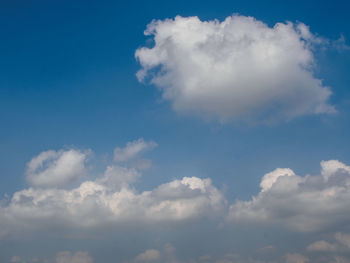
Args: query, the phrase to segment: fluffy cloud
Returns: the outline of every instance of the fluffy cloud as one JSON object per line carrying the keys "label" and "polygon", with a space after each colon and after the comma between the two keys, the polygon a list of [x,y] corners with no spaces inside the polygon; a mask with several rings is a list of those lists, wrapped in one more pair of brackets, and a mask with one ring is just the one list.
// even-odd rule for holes
{"label": "fluffy cloud", "polygon": [[133,158],[142,152],[148,150],[152,149],[158,145],[155,142],[151,141],[147,142],[140,138],[140,139],[130,142],[128,142],[124,148],[118,148],[120,147],[115,148],[114,153],[114,157],[115,161],[120,162],[126,161]]}
{"label": "fluffy cloud", "polygon": [[273,171],[269,173],[265,174],[261,181],[260,186],[262,189],[262,191],[266,191],[270,189],[280,176],[291,176],[295,175],[293,171],[291,169],[287,168],[283,169],[284,168],[278,168]]}
{"label": "fluffy cloud", "polygon": [[223,121],[235,119],[250,118],[257,120],[278,119],[289,119],[306,114],[332,113],[336,110],[327,102],[331,93],[328,87],[323,86],[322,81],[314,77],[313,70],[315,63],[313,52],[313,46],[322,42],[321,38],[316,38],[305,24],[278,23],[271,27],[251,17],[234,15],[221,22],[216,20],[210,21],[202,21],[197,17],[175,17],[175,19],[155,20],[150,23],[145,31],[145,35],[154,37],[155,46],[151,48],[143,47],[137,49],[135,55],[143,68],[136,73],[140,82],[148,79],[162,90],[164,98],[171,101],[176,111],[200,115],[211,118],[218,118]]}
{"label": "fluffy cloud", "polygon": [[[40,188],[32,187],[14,193],[10,200],[0,203],[0,223],[6,231],[2,236],[26,229],[41,229],[45,226],[49,228],[62,227],[70,228],[75,227],[102,227],[108,224],[129,223],[137,223],[174,222],[222,215],[225,204],[223,193],[213,186],[210,179],[203,179],[196,177],[185,177],[162,184],[152,190],[139,192],[131,184],[141,176],[139,171],[134,168],[129,168],[116,165],[107,166],[105,173],[95,179],[82,182],[79,186],[72,189],[68,189],[53,187]],[[41,185],[57,185],[59,180],[66,181],[83,172],[85,155],[75,150],[68,151],[50,151],[44,152],[32,159],[28,165],[29,169],[35,170],[42,167],[44,162],[49,162],[48,167],[36,175],[37,185],[40,180]],[[43,181],[45,176],[52,179]]]}
{"label": "fluffy cloud", "polygon": [[87,253],[89,252],[79,251],[73,254],[69,251],[61,251],[63,252],[59,252],[56,257],[56,263],[93,263],[94,261],[92,257]]}
{"label": "fluffy cloud", "polygon": [[[325,231],[329,228],[342,228],[344,223],[350,221],[350,215],[347,211],[350,200],[350,167],[336,160],[330,160],[321,162],[321,175],[317,176],[312,176],[308,175],[304,177],[299,176],[289,169],[278,169],[265,175],[262,180],[261,185],[262,189],[260,193],[249,201],[238,201],[230,206],[229,219],[235,222],[239,221],[272,224],[279,223],[293,229],[304,232],[321,230]],[[314,244],[314,248],[326,245],[325,243]]]}
{"label": "fluffy cloud", "polygon": [[[321,171],[319,175],[298,176],[291,168],[278,168],[264,175],[260,183],[261,191],[249,201],[235,201],[229,208],[223,193],[212,184],[211,180],[195,177],[184,177],[160,184],[150,190],[137,190],[134,183],[143,176],[140,169],[113,162],[106,165],[105,171],[97,176],[93,174],[84,178],[95,178],[83,181],[77,186],[57,187],[57,182],[51,186],[32,186],[16,192],[9,198],[0,202],[0,239],[31,237],[34,233],[42,235],[43,240],[54,236],[63,240],[67,238],[79,239],[104,237],[125,231],[129,234],[139,236],[138,230],[152,229],[152,233],[160,231],[152,244],[156,249],[147,249],[146,245],[139,244],[121,257],[124,261],[130,259],[130,262],[204,262],[318,262],[347,262],[350,251],[350,235],[338,231],[346,231],[350,217],[348,206],[350,199],[350,167],[337,160],[321,161]],[[229,248],[239,235],[243,243],[257,235],[255,230],[267,229],[267,224],[274,232],[277,228],[281,231],[307,236],[316,242],[305,241],[304,250],[296,249],[291,252],[268,240],[251,244],[251,248],[242,253],[234,249],[217,253],[218,243]],[[78,150],[44,152],[33,158],[27,165],[39,174],[43,171],[49,176],[59,174],[64,178],[85,169],[76,169],[76,165],[71,165],[61,170],[57,168],[72,159],[74,155],[82,157],[74,159],[84,167],[88,154]],[[217,242],[212,251],[208,250],[204,253],[194,245],[194,253],[183,254],[184,247],[177,253],[173,246],[169,245],[159,248],[160,242],[179,242],[163,237],[163,229],[174,231],[176,226],[176,239],[185,238],[189,244],[202,244],[195,237],[188,238],[188,233],[183,229],[189,229],[203,238],[208,234]],[[56,263],[90,263],[92,259],[86,252],[60,252],[57,256]],[[243,238],[240,228],[241,223],[246,224],[255,231],[245,231]],[[22,262],[33,262],[21,256],[12,259]],[[19,255],[17,250],[4,259],[11,260],[12,254]],[[39,262],[45,262],[45,258],[39,257]],[[212,241],[208,240],[203,243],[207,246]]]}
{"label": "fluffy cloud", "polygon": [[29,183],[34,186],[41,187],[58,187],[63,186],[72,181],[77,179],[84,175],[85,171],[85,163],[87,156],[88,152],[83,152],[76,150],[73,149],[65,151],[63,150],[57,151],[52,151],[54,150],[46,151],[41,153],[30,161],[27,166],[26,176]]}
{"label": "fluffy cloud", "polygon": [[35,226],[40,227],[40,222],[44,221],[48,224],[88,227],[100,226],[107,223],[138,222],[168,222],[205,217],[210,217],[223,210],[224,199],[222,193],[212,185],[210,179],[202,179],[195,177],[185,177],[180,180],[175,180],[159,186],[151,191],[146,191],[138,193],[133,188],[123,187],[117,191],[109,185],[96,181],[85,181],[78,187],[71,190],[57,189],[38,189],[30,188],[15,193],[7,206],[1,208],[1,213],[8,218],[8,222],[15,221],[20,225],[25,226],[31,223]]}

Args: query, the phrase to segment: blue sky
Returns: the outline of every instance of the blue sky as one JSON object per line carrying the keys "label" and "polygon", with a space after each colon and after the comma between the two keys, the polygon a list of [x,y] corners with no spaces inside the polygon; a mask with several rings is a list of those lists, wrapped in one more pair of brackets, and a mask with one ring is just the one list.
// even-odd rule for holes
{"label": "blue sky", "polygon": [[[176,222],[179,233],[175,233],[173,225],[167,225],[167,216],[164,228],[145,233],[142,222],[137,223],[140,233],[130,230],[126,225],[114,225],[110,222],[86,231],[93,236],[103,236],[104,245],[112,240],[119,244],[115,246],[97,246],[91,237],[70,239],[70,247],[65,246],[65,238],[55,232],[55,226],[49,226],[42,234],[35,227],[26,229],[25,237],[11,232],[13,227],[4,223],[4,229],[8,229],[3,238],[0,231],[0,255],[1,262],[28,262],[35,257],[42,262],[74,262],[81,256],[85,262],[189,262],[189,258],[200,262],[201,247],[214,246],[210,241],[201,243],[200,238],[192,240],[196,248],[190,251],[184,247],[182,240],[193,239],[186,235],[186,228],[198,221],[198,232],[202,231],[207,238],[216,238],[224,249],[212,249],[208,262],[220,262],[228,254],[236,254],[228,244],[244,247],[249,255],[248,242],[255,234],[249,232],[247,242],[215,232],[218,225],[234,235],[241,231],[234,222],[237,218],[237,200],[250,200],[261,192],[260,183],[263,176],[277,168],[291,168],[295,174],[304,178],[305,175],[320,176],[320,161],[337,160],[346,166],[338,165],[334,173],[347,173],[350,163],[349,131],[350,132],[350,52],[347,45],[350,37],[349,4],[343,1],[166,1],[118,2],[118,1],[18,1],[1,3],[0,13],[2,41],[0,50],[0,193],[5,204],[0,207],[4,222],[10,218],[20,221],[14,214],[8,215],[16,191],[49,189],[40,181],[41,175],[50,177],[50,172],[63,178],[74,178],[65,186],[67,191],[74,189],[87,180],[98,180],[105,172],[107,166],[121,166],[142,173],[128,188],[138,192],[154,189],[171,181],[182,180],[183,177],[210,178],[213,186],[222,194],[224,212],[207,210],[218,217],[206,223],[199,220]],[[186,88],[191,79],[179,71],[188,66],[186,60],[178,61],[176,56],[163,60],[156,67],[148,56],[159,60],[159,52],[141,54],[137,59],[134,52],[148,46],[150,51],[155,46],[154,37],[164,45],[159,45],[159,51],[170,50],[173,46],[158,32],[145,36],[144,31],[153,19],[161,21],[154,26],[158,29],[160,24],[166,28],[165,35],[178,26],[173,19],[178,15],[185,18],[196,16],[202,21],[222,20],[237,13],[239,22],[250,24],[243,18],[248,16],[265,23],[266,28],[273,28],[276,23],[286,23],[287,20],[295,24],[292,33],[298,32],[298,43],[307,43],[300,50],[284,49],[284,34],[275,47],[282,47],[282,54],[313,54],[312,65],[300,65],[288,57],[285,67],[272,72],[266,79],[277,79],[270,97],[277,96],[271,109],[261,98],[269,94],[227,104],[222,98],[235,99],[239,92],[251,89],[253,96],[264,84],[259,65],[248,63],[248,70],[243,72],[258,82],[246,83],[244,78],[239,85],[231,78],[236,68],[244,68],[243,64],[231,64],[227,66],[227,85],[218,83],[207,87],[205,83],[218,77],[214,73],[208,79],[195,78],[200,84],[193,86],[195,93],[188,97],[185,95],[166,95],[167,90],[172,94],[181,94],[183,85]],[[281,262],[282,257],[287,263],[298,257],[313,258],[306,253],[315,253],[312,248],[303,251],[294,240],[307,240],[310,244],[322,239],[335,246],[348,237],[350,211],[342,211],[337,213],[349,215],[339,222],[322,225],[309,235],[298,223],[290,229],[278,220],[290,238],[283,246],[291,250],[266,256],[266,262]],[[50,158],[58,161],[66,152],[73,151],[74,160],[85,160],[71,171],[52,172]],[[49,162],[35,168],[32,177],[39,176],[37,181],[29,179],[28,163],[41,153],[51,150],[56,152],[43,158]],[[113,154],[116,147],[128,152],[127,143],[140,146],[129,160],[118,163]],[[308,26],[313,38],[308,39],[297,30],[298,22]],[[186,49],[186,44],[172,43],[177,49],[173,51],[194,54],[198,49]],[[346,259],[349,253],[344,247],[326,256]],[[319,95],[322,88],[331,90],[332,94],[327,98],[307,104]],[[130,248],[128,238],[117,238],[120,234],[134,236],[138,241],[136,249]],[[146,81],[137,80],[136,73],[143,68],[149,70]],[[298,83],[322,79],[322,85],[317,88]],[[320,113],[315,110],[319,105],[336,108],[336,114],[326,110]],[[228,85],[229,89],[237,86],[237,91],[216,97]],[[219,51],[210,45],[201,51],[204,55]],[[232,52],[244,52],[239,47],[228,44],[225,47]],[[256,222],[247,227],[259,232],[272,227],[259,228]],[[290,112],[293,109],[311,106],[295,116]],[[70,254],[64,255],[68,261],[59,261],[59,253],[68,250]],[[256,247],[276,246],[276,244],[257,242]],[[271,229],[271,239],[279,239],[276,229]],[[29,252],[25,241],[35,236]],[[114,235],[104,230],[107,226],[117,229]],[[283,97],[275,94],[287,89],[291,92]],[[118,258],[112,251],[129,251]],[[255,262],[240,255],[240,262]],[[188,68],[194,71],[189,76],[197,76],[192,64]],[[139,163],[147,163],[147,169],[138,167]],[[51,248],[40,250],[44,242]],[[159,81],[152,79],[158,76],[167,77]],[[200,91],[205,86],[209,96]],[[263,203],[274,203],[261,197]],[[302,75],[300,82],[292,80]],[[52,189],[62,189],[51,183]],[[328,218],[330,214],[318,215]],[[158,146],[148,147],[153,142]],[[240,105],[232,109],[231,104]],[[28,218],[21,219],[30,224]],[[152,251],[142,255],[142,251]]]}

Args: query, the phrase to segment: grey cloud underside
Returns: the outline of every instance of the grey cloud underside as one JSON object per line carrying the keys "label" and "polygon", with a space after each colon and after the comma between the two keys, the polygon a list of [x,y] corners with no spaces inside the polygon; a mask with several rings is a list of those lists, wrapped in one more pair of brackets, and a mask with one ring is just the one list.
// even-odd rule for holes
{"label": "grey cloud underside", "polygon": [[225,121],[240,119],[252,119],[258,121],[274,119],[288,120],[302,115],[309,114],[331,113],[335,111],[334,107],[328,103],[331,92],[329,88],[324,86],[321,80],[314,77],[313,70],[315,61],[312,48],[326,41],[314,36],[305,24],[278,23],[272,28],[254,18],[237,15],[233,15],[220,22],[216,20],[210,21],[202,21],[195,17],[182,17],[178,16],[174,19],[154,20],[148,25],[145,35],[153,37],[155,45],[151,48],[145,47],[137,49],[135,55],[142,68],[138,71],[137,76],[140,81],[149,80],[161,89],[164,98],[172,102],[173,108],[177,111]]}

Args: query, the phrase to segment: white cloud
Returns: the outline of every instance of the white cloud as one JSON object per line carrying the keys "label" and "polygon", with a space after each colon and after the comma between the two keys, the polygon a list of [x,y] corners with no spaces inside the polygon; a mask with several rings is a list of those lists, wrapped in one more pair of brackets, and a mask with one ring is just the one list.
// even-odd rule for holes
{"label": "white cloud", "polygon": [[285,225],[292,229],[305,232],[332,229],[341,229],[350,219],[350,214],[346,212],[350,201],[350,171],[349,166],[335,160],[321,162],[321,175],[317,176],[312,176],[308,175],[304,177],[299,176],[289,169],[278,169],[264,176],[261,185],[262,189],[260,193],[249,201],[238,201],[232,205],[231,204],[228,218],[233,222],[246,222],[250,221],[253,224],[280,224]]}
{"label": "white cloud", "polygon": [[79,251],[73,254],[69,251],[61,251],[63,252],[59,252],[56,257],[56,263],[93,263],[94,261],[92,257],[85,251]]}
{"label": "white cloud", "polygon": [[135,157],[142,152],[148,150],[152,149],[158,145],[155,142],[151,141],[147,142],[143,140],[145,139],[140,138],[140,139],[130,142],[128,142],[124,148],[118,148],[120,147],[115,148],[114,153],[114,157],[115,161],[119,162],[123,162],[131,159]]}
{"label": "white cloud", "polygon": [[196,261],[183,261],[178,260],[178,259],[175,247],[172,244],[168,243],[166,244],[165,244],[161,250],[151,249],[149,249],[135,257],[135,258],[132,262],[155,262],[174,263],[193,263]]}
{"label": "white cloud", "polygon": [[260,186],[262,189],[262,191],[266,191],[269,190],[279,177],[284,176],[291,176],[295,175],[293,171],[291,169],[287,168],[278,168],[273,171],[264,175],[263,180],[262,178]]}
{"label": "white cloud", "polygon": [[199,115],[211,118],[217,118],[223,121],[247,118],[255,120],[288,119],[307,114],[333,113],[335,109],[327,102],[331,94],[330,89],[322,84],[321,80],[314,77],[313,68],[315,64],[313,52],[313,46],[326,41],[316,38],[305,24],[278,23],[271,27],[251,17],[234,15],[221,22],[217,20],[202,21],[197,17],[175,17],[175,19],[155,20],[150,23],[145,31],[145,35],[154,37],[155,46],[151,48],[143,47],[137,49],[135,55],[142,67],[137,74],[139,81],[148,79],[162,90],[164,98],[171,101],[176,111]]}
{"label": "white cloud", "polygon": [[88,153],[89,152],[83,152],[76,150],[73,149],[65,151],[63,150],[57,151],[52,151],[54,150],[46,151],[41,153],[30,161],[27,166],[26,176],[29,183],[34,186],[41,187],[58,187],[63,186],[83,176],[85,172],[85,163]]}
{"label": "white cloud", "polygon": [[[223,193],[213,186],[210,179],[203,179],[196,177],[185,177],[160,185],[152,190],[139,192],[130,185],[142,176],[136,168],[129,168],[113,165],[107,167],[104,174],[92,181],[84,181],[79,186],[72,189],[64,189],[55,187],[49,188],[30,188],[15,192],[10,200],[0,205],[0,220],[2,228],[7,231],[1,235],[4,237],[12,232],[16,233],[25,230],[42,229],[43,227],[52,228],[56,226],[64,227],[68,229],[74,227],[102,227],[108,224],[129,223],[150,223],[161,222],[165,223],[220,216],[224,212],[225,201]],[[45,176],[53,176],[54,183],[50,180],[50,184],[55,186],[58,184],[56,176],[70,175],[71,177],[82,172],[85,155],[78,151],[48,151],[38,155],[28,165],[29,169],[35,170],[43,166],[43,162],[49,162],[48,167],[36,177],[41,179]],[[49,185],[47,180],[44,185]],[[66,167],[60,167],[68,163]],[[41,181],[41,186],[45,183]],[[66,160],[75,160],[70,162]]]}
{"label": "white cloud", "polygon": [[115,191],[114,188],[96,181],[85,181],[78,187],[71,190],[55,189],[38,189],[30,188],[15,193],[12,198],[8,206],[2,208],[1,212],[7,217],[25,226],[31,223],[36,224],[40,227],[40,222],[45,221],[49,224],[60,224],[64,223],[70,226],[94,227],[103,225],[107,223],[138,222],[148,223],[149,222],[166,222],[179,221],[204,217],[210,217],[223,210],[224,199],[222,193],[214,187],[209,179],[202,179],[194,177],[185,177],[180,180],[175,180],[159,186],[151,191],[146,191],[139,193],[129,187],[124,187],[119,190]]}
{"label": "white cloud", "polygon": [[[40,232],[44,239],[50,236],[61,238],[104,238],[107,232],[112,236],[119,231],[127,229],[128,233],[134,234],[140,229],[154,229],[163,233],[164,228],[178,231],[179,237],[189,234],[180,232],[195,225],[201,236],[211,233],[214,242],[220,242],[202,258],[203,253],[197,247],[193,253],[183,254],[184,248],[180,248],[179,257],[171,245],[158,249],[159,242],[170,242],[161,235],[153,245],[156,249],[146,249],[139,244],[133,250],[133,254],[126,256],[131,262],[268,262],[308,262],[301,254],[308,253],[314,257],[309,262],[325,262],[329,259],[335,262],[343,262],[350,251],[350,235],[339,232],[329,239],[329,234],[346,229],[350,216],[348,209],[350,198],[350,167],[337,160],[321,161],[321,175],[298,176],[289,168],[278,168],[264,175],[260,183],[261,192],[248,201],[237,201],[228,208],[223,192],[216,188],[209,179],[194,177],[185,177],[161,184],[149,190],[136,190],[134,183],[142,177],[140,169],[127,167],[119,163],[106,164],[105,172],[96,177],[92,174],[85,178],[95,178],[81,182],[79,186],[66,188],[54,186],[50,187],[30,187],[16,192],[9,198],[0,202],[0,227],[1,239],[14,239],[33,235]],[[238,250],[215,252],[215,248],[221,241],[224,247],[231,241],[235,242],[236,237],[230,235],[230,231],[239,231],[232,233],[241,236],[239,228],[241,223],[246,224],[253,229],[246,237],[241,237],[243,243],[255,236],[254,231],[263,227],[264,231],[302,231],[301,235],[317,236],[316,242],[304,244],[305,251],[298,250],[286,255],[287,251],[276,244],[272,244],[270,239],[254,244],[241,254]],[[47,151],[32,159],[28,166],[45,171],[64,162],[59,162],[66,151]],[[79,253],[62,252],[58,254],[58,262],[80,263],[90,259]],[[73,174],[67,167],[64,173]],[[205,240],[206,247],[212,241]],[[30,260],[21,258],[21,261],[31,262]],[[75,165],[70,165],[71,169],[75,171]],[[267,252],[266,248],[277,248]],[[77,153],[84,155],[81,151],[73,150]],[[322,257],[327,260],[319,261]],[[187,241],[193,243],[195,239]]]}
{"label": "white cloud", "polygon": [[343,172],[347,174],[350,174],[350,166],[348,166],[342,163],[337,160],[332,160],[328,161],[322,161],[321,164],[322,169],[321,172],[322,176],[327,180],[333,175],[336,173]]}
{"label": "white cloud", "polygon": [[136,262],[154,262],[159,260],[160,258],[160,252],[158,250],[154,249],[149,249],[137,256],[135,259]]}

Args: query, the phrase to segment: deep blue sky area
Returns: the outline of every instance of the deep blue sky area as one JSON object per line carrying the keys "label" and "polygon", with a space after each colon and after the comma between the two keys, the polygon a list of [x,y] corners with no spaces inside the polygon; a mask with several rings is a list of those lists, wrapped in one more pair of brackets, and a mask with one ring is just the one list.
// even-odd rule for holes
{"label": "deep blue sky area", "polygon": [[239,197],[245,199],[257,192],[260,179],[263,174],[279,167],[289,167],[301,175],[318,172],[320,160],[336,159],[350,164],[349,134],[350,130],[350,51],[325,50],[317,51],[315,55],[317,63],[315,74],[334,91],[330,101],[338,110],[338,114],[306,116],[283,123],[247,125],[234,123],[224,125],[214,121],[206,121],[172,111],[170,103],[161,99],[161,94],[156,87],[139,83],[135,75],[140,67],[134,56],[135,50],[147,42],[147,38],[143,34],[147,24],[154,19],[172,18],[176,16],[197,16],[202,20],[223,19],[235,13],[254,17],[272,26],[277,22],[300,21],[309,26],[312,33],[334,41],[342,34],[349,45],[350,33],[350,2],[346,1],[115,1],[0,1],[0,139],[0,195],[9,194],[26,186],[24,175],[26,163],[34,156],[45,150],[72,147],[92,149],[97,156],[112,155],[114,147],[139,138],[156,141],[159,146],[148,154],[154,165],[142,180],[142,187],[148,189],[173,178],[188,176],[210,177],[218,188],[228,186],[227,199],[233,200]]}

